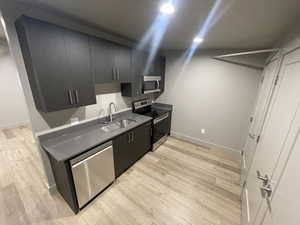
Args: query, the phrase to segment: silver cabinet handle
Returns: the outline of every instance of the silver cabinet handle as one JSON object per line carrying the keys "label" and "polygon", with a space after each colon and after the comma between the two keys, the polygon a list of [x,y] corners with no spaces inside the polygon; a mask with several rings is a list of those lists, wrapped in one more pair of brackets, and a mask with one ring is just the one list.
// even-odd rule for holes
{"label": "silver cabinet handle", "polygon": [[131,132],[129,132],[128,135],[128,143],[132,142],[131,141]]}
{"label": "silver cabinet handle", "polygon": [[257,171],[257,179],[264,181],[263,182],[263,184],[264,186],[268,184],[269,180],[268,176],[267,175],[263,176],[261,175],[260,171]]}
{"label": "silver cabinet handle", "polygon": [[72,91],[70,88],[68,91],[68,96],[70,104],[73,105],[74,103],[72,92]]}
{"label": "silver cabinet handle", "polygon": [[74,91],[76,102],[77,103],[79,103],[79,98],[78,89],[75,89]]}
{"label": "silver cabinet handle", "polygon": [[264,193],[266,193],[268,198],[271,196],[272,192],[272,190],[271,185],[266,186],[260,187],[260,190]]}

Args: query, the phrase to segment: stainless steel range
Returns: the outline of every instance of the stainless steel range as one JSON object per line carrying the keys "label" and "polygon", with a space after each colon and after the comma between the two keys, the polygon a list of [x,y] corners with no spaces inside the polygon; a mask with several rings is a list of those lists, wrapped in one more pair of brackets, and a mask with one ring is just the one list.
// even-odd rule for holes
{"label": "stainless steel range", "polygon": [[168,139],[166,138],[170,135],[171,123],[172,107],[173,106],[159,103],[153,103],[151,99],[145,99],[133,102],[132,107],[133,112],[139,114],[151,117],[153,118],[152,127],[152,137],[153,151],[159,147],[162,143]]}

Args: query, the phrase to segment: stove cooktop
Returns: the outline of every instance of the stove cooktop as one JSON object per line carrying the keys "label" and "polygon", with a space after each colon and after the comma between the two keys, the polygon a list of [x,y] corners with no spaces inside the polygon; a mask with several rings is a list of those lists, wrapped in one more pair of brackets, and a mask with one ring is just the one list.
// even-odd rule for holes
{"label": "stove cooktop", "polygon": [[154,119],[155,119],[167,113],[168,111],[161,109],[154,108],[152,105],[152,101],[148,99],[144,99],[139,101],[133,102],[133,112],[138,114],[148,116],[153,118]]}
{"label": "stove cooktop", "polygon": [[151,117],[154,119],[159,117],[165,114],[167,111],[155,109],[151,109],[151,111],[149,112],[145,112],[143,115]]}

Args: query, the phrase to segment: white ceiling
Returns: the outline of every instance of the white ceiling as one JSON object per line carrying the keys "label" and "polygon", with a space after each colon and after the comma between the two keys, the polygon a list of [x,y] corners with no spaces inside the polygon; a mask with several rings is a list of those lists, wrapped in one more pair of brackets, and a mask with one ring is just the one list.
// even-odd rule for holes
{"label": "white ceiling", "polygon": [[[208,32],[202,45],[202,48],[209,49],[259,49],[272,47],[300,18],[300,0],[221,0],[222,2],[216,15],[222,15],[212,28]],[[51,0],[19,0],[26,2],[56,11],[79,19],[123,36],[133,40],[140,40],[150,26],[157,14],[161,0]],[[176,12],[172,17],[164,38],[162,44],[163,49],[183,49],[189,47],[191,41],[203,23],[213,5],[216,0],[177,0]]]}

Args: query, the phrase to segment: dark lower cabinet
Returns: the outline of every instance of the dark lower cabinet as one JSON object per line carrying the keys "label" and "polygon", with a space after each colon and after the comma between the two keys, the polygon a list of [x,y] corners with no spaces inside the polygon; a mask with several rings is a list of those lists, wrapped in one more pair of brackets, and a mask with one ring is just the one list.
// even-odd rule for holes
{"label": "dark lower cabinet", "polygon": [[[56,184],[57,189],[74,213],[78,213],[82,207],[80,202],[80,197],[77,196],[77,193],[82,193],[81,199],[85,196],[82,192],[87,190],[86,183],[93,185],[92,187],[97,189],[100,186],[107,186],[102,182],[107,182],[107,178],[111,179],[108,173],[113,171],[113,168],[111,168],[112,158],[104,154],[101,160],[106,160],[102,162],[99,161],[100,157],[96,152],[97,148],[89,150],[74,158],[68,159],[64,161],[58,161],[48,154]],[[114,167],[115,173],[113,177],[118,177],[139,159],[151,149],[151,122],[148,122],[123,134],[117,137],[112,140],[113,146]],[[90,173],[89,178],[95,177],[94,178],[93,182],[101,182],[99,183],[93,183],[86,180],[86,175]],[[85,170],[78,169],[81,164],[82,168],[88,165],[89,171],[85,174],[81,171],[87,171]],[[112,171],[106,171],[105,176],[103,176],[103,168],[111,170]],[[87,159],[89,160],[89,164],[84,164]],[[89,198],[95,196],[93,195],[87,197]],[[110,146],[112,142],[108,142]],[[92,155],[96,157],[91,158]],[[100,177],[101,179],[94,179]],[[104,146],[100,144],[99,146]]]}
{"label": "dark lower cabinet", "polygon": [[147,123],[126,133],[121,135],[113,140],[114,156],[115,170],[115,174],[117,178],[134,163],[151,149],[151,123]]}
{"label": "dark lower cabinet", "polygon": [[78,205],[76,193],[74,184],[73,177],[69,160],[65,161],[57,161],[52,157],[49,155],[50,162],[52,169],[54,177],[56,183],[56,187],[58,191],[76,215],[79,211],[79,205]]}
{"label": "dark lower cabinet", "polygon": [[92,104],[96,103],[94,80],[91,68],[91,59],[88,36],[78,32],[69,30],[62,27],[26,16],[22,16],[16,22],[16,28],[20,43],[24,61],[37,110],[45,112],[49,112],[86,105]]}

